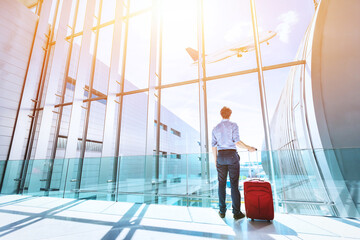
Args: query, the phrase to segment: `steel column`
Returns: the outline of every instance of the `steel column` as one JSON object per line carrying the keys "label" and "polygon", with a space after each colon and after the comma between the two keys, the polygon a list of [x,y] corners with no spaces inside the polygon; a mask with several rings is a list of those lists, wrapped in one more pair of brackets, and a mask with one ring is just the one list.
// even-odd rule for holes
{"label": "steel column", "polygon": [[198,30],[198,41],[199,57],[198,66],[199,88],[199,99],[200,131],[200,135],[201,167],[201,175],[204,180],[210,181],[209,168],[209,158],[208,135],[208,131],[207,108],[206,79],[205,54],[204,32],[203,9],[203,0],[198,0],[198,16],[197,20]]}
{"label": "steel column", "polygon": [[252,20],[253,32],[255,44],[256,56],[257,65],[258,71],[258,75],[259,89],[261,106],[263,122],[264,131],[265,139],[265,147],[266,147],[265,151],[267,151],[270,160],[272,180],[274,189],[275,206],[275,210],[278,210],[277,188],[276,186],[273,159],[272,152],[272,148],[270,136],[270,131],[268,115],[266,96],[264,81],[263,70],[262,64],[260,47],[257,21],[255,5],[254,0],[250,0]]}
{"label": "steel column", "polygon": [[[115,19],[112,44],[112,50],[110,64],[110,70],[108,86],[108,92],[104,126],[103,138],[102,153],[102,161],[101,159],[99,182],[100,184],[104,183],[111,184],[111,189],[114,190],[116,186],[117,179],[118,159],[118,152],[114,152],[117,148],[113,145],[116,144],[116,134],[114,134],[116,127],[115,116],[117,104],[116,101],[117,97],[116,94],[118,91],[119,85],[117,81],[119,78],[120,48],[122,35],[123,13],[123,0],[116,0]],[[110,158],[113,157],[113,171],[105,171],[102,169],[111,169],[111,167],[107,161],[104,161],[104,158]],[[108,183],[109,180],[112,183]]]}
{"label": "steel column", "polygon": [[[57,146],[58,139],[61,125],[63,110],[63,106],[65,98],[67,81],[68,76],[73,45],[74,38],[71,38],[69,42],[69,48],[67,52],[66,66],[65,69],[63,76],[62,74],[63,81],[60,100],[61,106],[57,106],[60,104],[55,105],[55,108],[59,107],[58,112],[58,117],[56,125],[55,133],[54,138],[52,150],[50,159],[52,163],[49,170],[47,178],[48,179],[46,187],[46,189],[50,189],[50,182],[53,170],[53,166],[54,160],[56,156]],[[71,32],[74,33],[76,25],[80,0],[76,0],[76,3],[74,17],[71,29]],[[63,166],[63,174],[66,175],[67,173],[67,168],[65,168],[65,163],[66,161],[64,159]],[[66,184],[63,182],[60,186],[60,189],[65,189]],[[68,160],[67,163],[67,167],[69,163],[69,161]]]}
{"label": "steel column", "polygon": [[[156,96],[155,98],[156,90],[156,82],[157,78],[156,74],[157,68],[157,55],[158,35],[159,13],[159,0],[153,0],[152,3],[153,10],[152,14],[151,27],[150,54],[149,79],[148,84],[149,90],[148,94],[147,115],[146,141],[145,156],[145,179],[144,188],[146,189],[147,185],[152,182],[153,174],[153,170],[156,165],[156,163],[154,167],[154,161],[153,150],[155,149],[154,132],[154,122],[155,108]],[[144,201],[148,200],[146,196],[144,196]],[[156,189],[158,189],[158,185],[156,181]],[[155,196],[155,201],[157,201],[157,196]]]}
{"label": "steel column", "polygon": [[74,92],[73,101],[68,132],[68,136],[66,148],[65,153],[65,158],[76,158],[78,136],[81,120],[82,105],[84,98],[84,89],[86,81],[90,77],[91,61],[90,47],[95,6],[95,0],[88,0],[86,10],[84,25],[84,32],[81,44],[78,67],[76,83]]}
{"label": "steel column", "polygon": [[89,122],[91,105],[92,101],[88,100],[92,98],[93,87],[95,68],[97,56],[99,33],[100,30],[98,26],[100,25],[101,20],[102,6],[103,0],[99,0],[99,6],[97,18],[97,23],[96,23],[94,48],[92,56],[92,61],[91,65],[89,82],[88,93],[85,110],[86,110],[85,117],[85,122],[83,126],[83,130],[81,147],[80,152],[80,159],[83,159],[85,155],[87,135]]}
{"label": "steel column", "polygon": [[[83,101],[85,98],[84,96],[86,80],[90,78],[91,60],[90,47],[91,41],[93,21],[94,17],[95,5],[96,0],[88,0],[87,3],[84,24],[84,32],[81,44],[77,74],[77,77],[74,91],[72,108],[71,111],[68,133],[67,143],[65,151],[65,158],[72,158],[76,158],[77,149],[78,135],[80,129],[82,108]],[[79,190],[80,186],[82,171],[83,159],[79,158],[77,175],[76,180],[76,189]],[[69,165],[68,169],[69,173],[72,173],[74,165],[70,165],[70,159],[69,160]],[[79,194],[79,192],[76,192],[76,198]],[[90,96],[91,91],[89,91]],[[82,149],[79,150],[83,151]]]}
{"label": "steel column", "polygon": [[35,36],[35,38],[30,60],[24,85],[24,90],[21,97],[18,115],[17,116],[17,120],[14,127],[14,131],[11,143],[11,148],[7,160],[18,160],[23,159],[23,151],[25,140],[28,134],[28,127],[30,123],[29,116],[34,103],[31,99],[35,99],[36,90],[41,74],[42,69],[44,52],[43,47],[48,30],[48,19],[49,21],[51,7],[53,0],[44,0],[42,6],[42,10],[40,14],[37,30]]}
{"label": "steel column", "polygon": [[41,120],[41,124],[39,128],[39,132],[37,144],[35,150],[35,159],[44,159],[47,157],[47,153],[49,141],[52,122],[53,117],[54,113],[54,107],[57,101],[57,95],[56,97],[57,90],[63,69],[64,64],[66,60],[66,49],[67,41],[65,40],[72,2],[71,0],[63,0],[61,13],[59,23],[56,39],[56,43],[50,71],[46,93],[44,90],[43,94],[46,94],[45,98]]}
{"label": "steel column", "polygon": [[112,45],[112,50],[110,64],[110,70],[108,86],[107,103],[106,108],[103,139],[102,153],[102,157],[110,157],[115,156],[116,158],[118,153],[114,153],[114,129],[116,129],[115,118],[115,114],[117,105],[116,100],[117,98],[116,93],[118,93],[119,84],[117,82],[120,76],[119,74],[120,52],[121,38],[122,28],[123,20],[122,22],[123,12],[123,0],[116,0],[115,20],[113,36]]}
{"label": "steel column", "polygon": [[[162,89],[161,88],[157,88],[157,114],[156,118],[157,122],[156,129],[156,135],[155,156],[155,176],[157,180],[159,180],[160,154],[160,145],[161,135],[160,137],[161,131],[160,132],[161,122],[161,93]],[[164,12],[160,11],[160,20],[159,41],[159,46],[158,75],[157,73],[158,81],[158,86],[161,86],[162,82],[161,83],[162,77],[162,48],[163,28],[163,13]]]}

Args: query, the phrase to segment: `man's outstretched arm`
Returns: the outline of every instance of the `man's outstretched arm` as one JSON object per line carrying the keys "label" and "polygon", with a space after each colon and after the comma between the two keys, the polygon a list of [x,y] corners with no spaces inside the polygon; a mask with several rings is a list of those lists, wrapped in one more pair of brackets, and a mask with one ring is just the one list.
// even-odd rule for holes
{"label": "man's outstretched arm", "polygon": [[248,145],[247,145],[243,142],[242,141],[238,141],[237,143],[236,141],[236,145],[237,147],[246,149],[251,152],[257,151],[257,149]]}
{"label": "man's outstretched arm", "polygon": [[214,157],[215,163],[216,166],[217,162],[217,147],[212,147],[212,152]]}

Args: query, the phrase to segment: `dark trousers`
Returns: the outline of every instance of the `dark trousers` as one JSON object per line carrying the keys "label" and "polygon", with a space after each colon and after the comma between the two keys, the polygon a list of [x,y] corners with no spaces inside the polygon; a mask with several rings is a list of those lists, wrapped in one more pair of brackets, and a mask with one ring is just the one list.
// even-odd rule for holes
{"label": "dark trousers", "polygon": [[219,188],[218,186],[219,204],[220,212],[225,214],[226,210],[226,202],[225,204],[226,196],[226,188],[227,176],[229,172],[231,188],[231,196],[232,200],[233,214],[240,214],[240,202],[241,198],[240,193],[238,188],[239,182],[239,176],[240,166],[239,162],[240,158],[236,151],[219,151],[217,157],[217,165]]}

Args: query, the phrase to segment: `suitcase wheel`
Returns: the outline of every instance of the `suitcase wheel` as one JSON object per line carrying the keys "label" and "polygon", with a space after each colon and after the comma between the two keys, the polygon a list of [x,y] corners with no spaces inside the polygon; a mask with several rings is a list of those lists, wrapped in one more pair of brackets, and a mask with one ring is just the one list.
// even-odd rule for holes
{"label": "suitcase wheel", "polygon": [[270,220],[266,220],[270,223],[272,221]]}
{"label": "suitcase wheel", "polygon": [[253,217],[251,220],[252,221],[254,221]]}

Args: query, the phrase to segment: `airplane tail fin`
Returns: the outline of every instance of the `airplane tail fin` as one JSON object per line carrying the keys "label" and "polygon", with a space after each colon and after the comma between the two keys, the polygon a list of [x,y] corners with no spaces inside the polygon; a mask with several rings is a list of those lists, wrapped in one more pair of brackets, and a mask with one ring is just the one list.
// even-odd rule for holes
{"label": "airplane tail fin", "polygon": [[193,60],[194,62],[198,60],[198,51],[195,50],[189,47],[187,48],[186,49],[186,50],[190,56]]}

